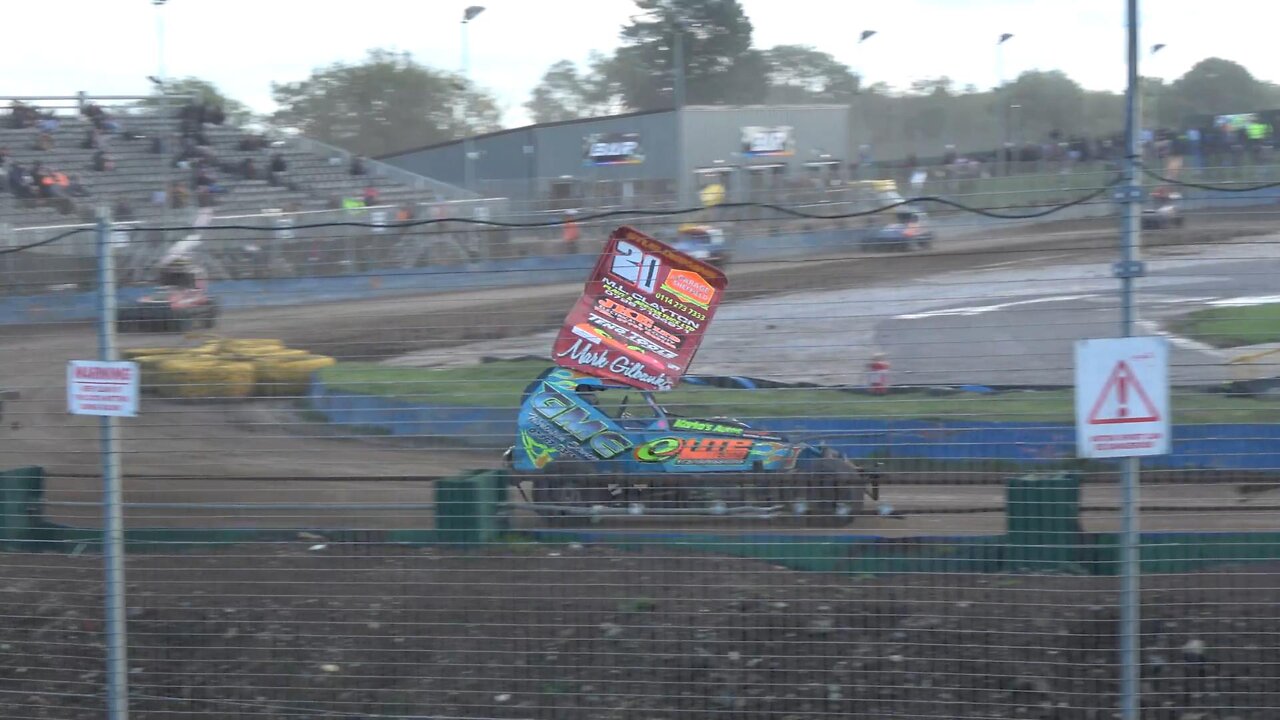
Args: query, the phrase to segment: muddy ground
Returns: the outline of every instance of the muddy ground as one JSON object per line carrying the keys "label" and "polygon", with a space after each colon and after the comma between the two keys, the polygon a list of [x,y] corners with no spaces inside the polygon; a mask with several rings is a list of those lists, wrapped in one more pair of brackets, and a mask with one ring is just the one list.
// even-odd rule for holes
{"label": "muddy ground", "polygon": [[[1111,720],[1116,686],[1116,580],[1086,577],[929,575],[872,578],[799,573],[755,562],[696,555],[669,546],[628,553],[598,547],[502,546],[480,552],[341,545],[303,537],[296,544],[246,545],[172,556],[132,555],[127,559],[134,719],[504,718],[641,720],[711,718],[798,720],[848,718]],[[276,407],[173,405],[126,426],[126,471],[152,477],[126,481],[126,494],[148,490],[171,501],[426,501],[430,493],[386,481],[372,494],[364,479],[440,474],[480,464],[462,450],[397,447],[339,439],[305,427],[282,428]],[[1280,617],[1275,566],[1252,566],[1177,577],[1144,577],[1147,720],[1273,720],[1280,705]],[[0,554],[0,718],[95,720],[104,717],[100,558],[90,556]],[[232,335],[271,337],[344,358],[378,358],[422,348],[542,330],[559,322],[579,286],[443,295],[231,313],[223,330]],[[61,475],[50,492],[60,500],[93,499],[97,425],[63,413],[61,375],[65,359],[93,356],[92,328],[76,326],[0,330],[0,384],[21,388],[24,398],[9,405],[0,439],[0,465],[45,464]],[[751,266],[738,274],[729,298],[896,281],[1039,253],[1109,254],[1116,237],[1110,222],[1085,222],[1035,231],[1062,234],[1021,246],[1030,230],[962,251]],[[1146,234],[1147,245],[1194,244],[1274,231],[1269,222],[1209,218],[1182,231]],[[333,477],[350,480],[253,484],[249,478]]]}
{"label": "muddy ground", "polygon": [[[304,538],[299,543],[212,549],[189,555],[129,557],[129,662],[133,717],[148,720],[260,718],[479,718],[568,720],[892,718],[1110,720],[1117,695],[1117,579],[1095,577],[1007,575],[842,576],[797,572],[751,561],[702,556],[669,546],[626,552],[595,546],[508,545],[479,551],[330,545]],[[1280,703],[1276,566],[1252,567],[1143,579],[1144,720],[1272,720]],[[0,555],[6,585],[0,603],[5,625],[0,646],[2,717],[83,720],[102,718],[103,666],[98,558],[54,555]]]}

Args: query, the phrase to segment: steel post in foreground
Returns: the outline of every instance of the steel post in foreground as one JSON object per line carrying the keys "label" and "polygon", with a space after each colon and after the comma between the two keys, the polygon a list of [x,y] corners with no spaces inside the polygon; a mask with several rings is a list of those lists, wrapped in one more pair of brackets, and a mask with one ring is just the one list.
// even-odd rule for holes
{"label": "steel post in foreground", "polygon": [[[1140,460],[1136,456],[1122,459],[1122,529],[1120,546],[1121,576],[1122,580],[1120,618],[1121,720],[1138,720],[1140,704],[1140,656],[1139,637],[1140,617],[1138,500],[1140,484]],[[1128,66],[1125,143],[1126,159],[1124,166],[1124,199],[1121,233],[1121,259],[1117,273],[1121,283],[1122,337],[1133,336],[1136,319],[1134,284],[1143,271],[1139,258],[1141,201],[1138,173],[1140,98],[1138,58],[1138,0],[1127,0]]]}
{"label": "steel post in foreground", "polygon": [[[118,417],[103,416],[99,419],[101,431],[101,461],[103,480],[103,548],[105,597],[104,628],[105,632],[107,720],[128,720],[128,683],[123,526]],[[116,290],[114,261],[111,244],[112,226],[109,211],[104,208],[99,211],[96,230],[96,244],[98,264],[98,354],[101,361],[117,360],[116,339]]]}

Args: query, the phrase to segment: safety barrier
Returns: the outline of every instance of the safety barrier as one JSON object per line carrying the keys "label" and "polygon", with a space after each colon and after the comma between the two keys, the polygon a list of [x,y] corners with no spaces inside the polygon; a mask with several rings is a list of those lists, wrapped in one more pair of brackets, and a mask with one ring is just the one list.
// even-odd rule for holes
{"label": "safety barrier", "polygon": [[[743,422],[801,438],[817,438],[855,459],[904,459],[962,463],[1000,461],[1029,469],[1075,459],[1075,429],[1069,424],[1024,422],[907,420],[815,417],[743,417]],[[504,408],[436,406],[330,388],[320,379],[313,379],[308,400],[311,408],[333,424],[407,438],[447,438],[451,441],[475,447],[506,448],[515,436],[516,409]],[[1180,424],[1175,426],[1171,454],[1146,459],[1151,469],[1270,470],[1280,466],[1280,425],[1259,423],[1219,424]]]}
{"label": "safety barrier", "polygon": [[[891,537],[855,533],[823,536],[757,532],[729,535],[723,533],[623,532],[604,530],[514,530],[511,522],[510,477],[501,470],[476,470],[437,481],[433,528],[369,531],[340,528],[313,528],[306,530],[207,528],[194,529],[136,528],[126,530],[126,547],[132,552],[174,552],[186,546],[272,542],[360,543],[476,547],[512,542],[603,544],[625,549],[668,545],[688,550],[770,562],[796,570],[867,575],[907,573],[1042,573],[1114,576],[1119,564],[1117,534],[1089,532],[1081,523],[1080,477],[1064,473],[1012,477],[1005,482],[1005,532],[996,535]],[[51,523],[44,517],[44,469],[33,466],[0,472],[0,551],[97,552],[101,547],[101,531]],[[1142,534],[1140,553],[1143,573],[1179,573],[1212,564],[1274,561],[1280,558],[1280,532],[1179,532]]]}

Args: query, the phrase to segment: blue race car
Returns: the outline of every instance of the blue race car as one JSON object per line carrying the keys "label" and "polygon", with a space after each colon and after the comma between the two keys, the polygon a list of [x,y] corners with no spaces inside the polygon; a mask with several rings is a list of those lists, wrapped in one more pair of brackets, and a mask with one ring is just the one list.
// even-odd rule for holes
{"label": "blue race car", "polygon": [[[531,485],[533,497],[525,497],[539,514],[563,525],[609,515],[662,515],[795,517],[810,525],[846,525],[863,512],[864,498],[878,499],[878,476],[865,472],[835,450],[797,442],[729,418],[694,419],[674,415],[657,403],[651,393],[555,366],[543,372],[524,391],[518,422],[517,443],[507,451],[506,460],[514,482],[524,494],[523,482]],[[631,403],[632,393],[638,393],[639,401]]]}

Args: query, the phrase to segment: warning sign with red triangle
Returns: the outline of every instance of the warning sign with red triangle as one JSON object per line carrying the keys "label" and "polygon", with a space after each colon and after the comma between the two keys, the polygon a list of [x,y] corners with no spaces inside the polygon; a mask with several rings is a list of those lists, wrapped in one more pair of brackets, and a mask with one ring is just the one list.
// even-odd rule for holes
{"label": "warning sign with red triangle", "polygon": [[1093,405],[1087,423],[1094,425],[1156,422],[1161,420],[1159,411],[1148,395],[1136,375],[1124,360],[1117,362]]}

